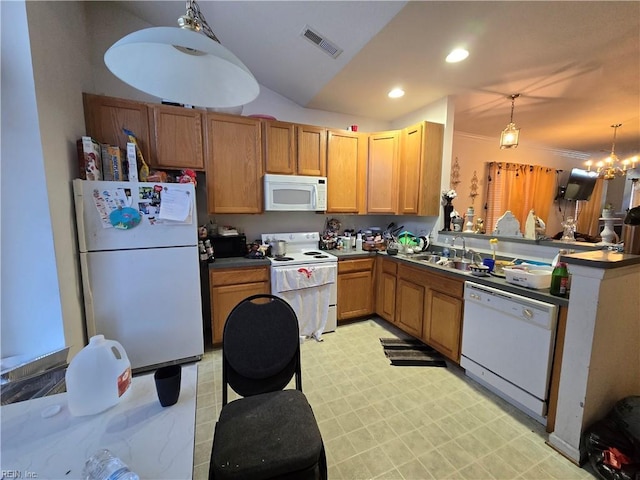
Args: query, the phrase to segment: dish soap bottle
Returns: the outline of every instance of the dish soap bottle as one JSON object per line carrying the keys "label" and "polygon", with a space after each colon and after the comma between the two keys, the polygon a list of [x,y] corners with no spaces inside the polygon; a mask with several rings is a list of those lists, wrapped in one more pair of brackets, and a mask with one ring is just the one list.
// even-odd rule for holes
{"label": "dish soap bottle", "polygon": [[558,262],[554,269],[552,273],[550,290],[550,294],[561,297],[568,297],[568,284],[569,276],[567,268],[567,264],[564,262]]}

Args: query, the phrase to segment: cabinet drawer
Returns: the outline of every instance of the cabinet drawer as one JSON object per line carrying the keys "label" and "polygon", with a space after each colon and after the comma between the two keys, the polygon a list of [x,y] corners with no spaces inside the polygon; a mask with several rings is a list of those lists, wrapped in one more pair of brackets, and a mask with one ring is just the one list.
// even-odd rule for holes
{"label": "cabinet drawer", "polygon": [[344,260],[338,262],[338,274],[352,272],[372,270],[374,261],[374,258],[362,258],[364,259]]}
{"label": "cabinet drawer", "polygon": [[464,283],[465,282],[444,276],[435,274],[430,274],[431,277],[429,281],[431,289],[441,292],[454,297],[463,298]]}
{"label": "cabinet drawer", "polygon": [[231,285],[269,281],[269,267],[261,267],[259,268],[234,268],[210,270],[209,274],[211,286]]}
{"label": "cabinet drawer", "polygon": [[395,276],[397,272],[398,265],[395,261],[383,259],[381,263],[381,268],[383,273],[387,273],[392,275]]}
{"label": "cabinet drawer", "polygon": [[416,284],[426,286],[429,284],[431,276],[425,269],[411,267],[401,264],[398,267],[398,278],[400,278]]}

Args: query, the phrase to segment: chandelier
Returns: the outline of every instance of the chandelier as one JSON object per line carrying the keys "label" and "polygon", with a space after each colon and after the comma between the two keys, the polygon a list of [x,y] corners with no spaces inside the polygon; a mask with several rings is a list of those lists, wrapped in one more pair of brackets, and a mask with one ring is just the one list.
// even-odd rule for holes
{"label": "chandelier", "polygon": [[[617,129],[623,125],[621,124],[610,125],[614,130],[611,152],[606,159],[597,163],[596,165],[598,177],[607,180],[611,180],[618,176],[625,176],[630,164],[633,169],[634,168],[638,160],[637,156],[627,159],[621,161],[615,153],[615,144]],[[586,161],[587,171],[591,171],[592,161]]]}
{"label": "chandelier", "polygon": [[210,27],[195,0],[187,0],[186,5],[186,14],[177,19],[179,27],[153,27],[134,32],[124,37],[111,46],[104,55],[105,64],[112,73],[126,83],[141,91],[168,101],[203,107],[236,107],[253,101],[259,95],[259,85],[249,69],[231,52],[222,46]]}
{"label": "chandelier", "polygon": [[513,118],[515,98],[519,98],[520,94],[512,94],[510,97],[512,102],[511,107],[511,113],[510,122],[504,130],[502,131],[500,141],[500,149],[515,148],[518,146],[519,133],[520,129],[513,123]]}

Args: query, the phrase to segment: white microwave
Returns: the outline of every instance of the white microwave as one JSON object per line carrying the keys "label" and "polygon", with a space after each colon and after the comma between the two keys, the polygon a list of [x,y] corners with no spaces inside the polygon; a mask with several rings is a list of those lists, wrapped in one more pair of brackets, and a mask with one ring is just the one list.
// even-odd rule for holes
{"label": "white microwave", "polygon": [[327,177],[264,174],[265,211],[325,211],[327,207]]}

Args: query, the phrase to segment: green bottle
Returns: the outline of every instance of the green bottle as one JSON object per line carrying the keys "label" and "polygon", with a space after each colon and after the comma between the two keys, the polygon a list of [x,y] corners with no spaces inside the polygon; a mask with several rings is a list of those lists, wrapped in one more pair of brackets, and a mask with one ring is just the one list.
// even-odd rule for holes
{"label": "green bottle", "polygon": [[558,262],[554,269],[552,273],[551,282],[550,293],[555,296],[564,297],[568,297],[568,284],[569,276],[567,268],[567,264],[564,262]]}

